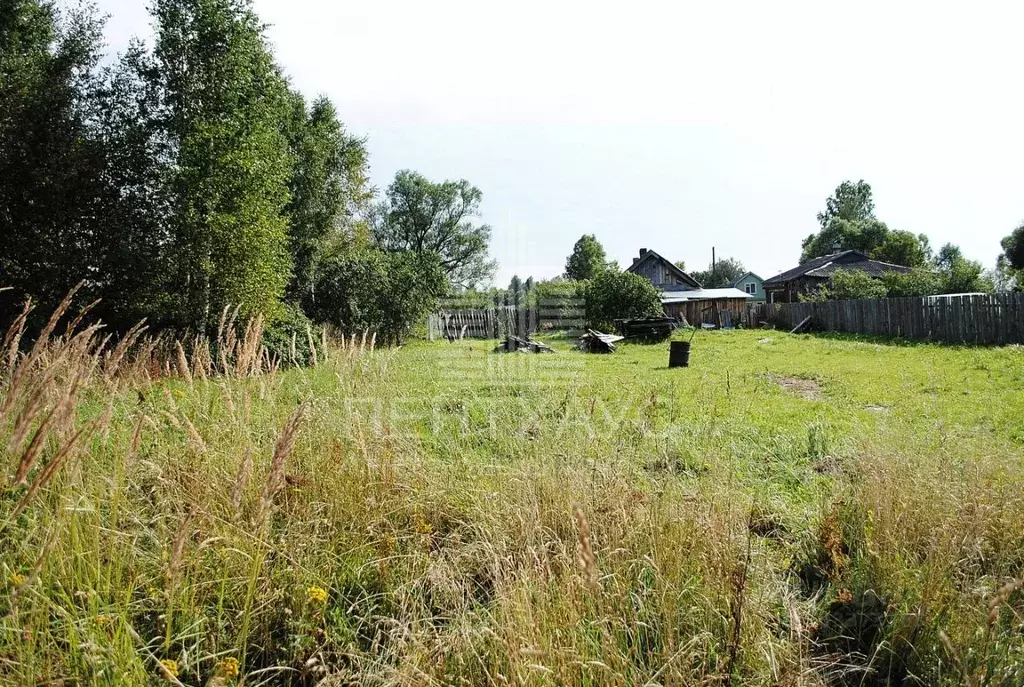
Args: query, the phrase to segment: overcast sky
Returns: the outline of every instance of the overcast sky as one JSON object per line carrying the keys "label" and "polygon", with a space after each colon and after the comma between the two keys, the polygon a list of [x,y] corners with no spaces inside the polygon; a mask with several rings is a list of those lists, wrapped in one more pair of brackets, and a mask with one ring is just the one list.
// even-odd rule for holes
{"label": "overcast sky", "polygon": [[[642,246],[698,269],[709,263],[712,246],[767,278],[796,264],[802,238],[817,229],[815,216],[839,181],[865,179],[874,187],[877,216],[892,228],[928,233],[935,248],[948,241],[960,244],[967,256],[993,266],[1002,238],[1024,217],[1024,97],[1021,44],[1024,3],[860,2],[749,2],[631,3],[560,2],[256,0],[280,62],[296,86],[308,95],[328,94],[351,131],[368,137],[373,183],[383,190],[398,169],[411,168],[435,179],[466,178],[483,190],[483,220],[494,227],[492,253],[500,262],[497,284],[506,285],[512,274],[545,278],[561,273],[572,246],[582,233],[593,233],[624,266]],[[111,15],[107,33],[111,51],[119,51],[131,36],[151,34],[143,0],[99,0],[100,10]]]}

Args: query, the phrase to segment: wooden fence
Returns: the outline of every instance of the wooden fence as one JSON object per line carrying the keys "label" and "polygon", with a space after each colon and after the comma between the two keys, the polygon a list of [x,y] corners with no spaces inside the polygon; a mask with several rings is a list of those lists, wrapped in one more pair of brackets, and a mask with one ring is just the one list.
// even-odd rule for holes
{"label": "wooden fence", "polygon": [[445,310],[429,315],[427,324],[428,338],[432,340],[443,338],[474,338],[503,339],[509,335],[526,336],[539,332],[552,332],[556,331],[581,332],[585,322],[582,306],[557,302],[548,303],[542,301],[536,306],[525,307],[509,306],[500,306],[489,308],[461,308]]}
{"label": "wooden fence", "polygon": [[789,330],[810,316],[809,328],[819,331],[859,333],[955,343],[994,344],[1024,343],[1024,293],[962,296],[937,296],[872,300],[834,301],[819,303],[750,304],[744,325],[757,326],[763,321]]}

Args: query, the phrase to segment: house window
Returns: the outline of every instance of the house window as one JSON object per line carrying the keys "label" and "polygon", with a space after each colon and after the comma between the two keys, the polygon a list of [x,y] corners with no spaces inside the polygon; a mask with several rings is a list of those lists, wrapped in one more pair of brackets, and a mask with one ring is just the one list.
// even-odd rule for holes
{"label": "house window", "polygon": [[756,283],[746,283],[745,286],[745,292],[748,294],[756,294],[757,289],[756,287]]}

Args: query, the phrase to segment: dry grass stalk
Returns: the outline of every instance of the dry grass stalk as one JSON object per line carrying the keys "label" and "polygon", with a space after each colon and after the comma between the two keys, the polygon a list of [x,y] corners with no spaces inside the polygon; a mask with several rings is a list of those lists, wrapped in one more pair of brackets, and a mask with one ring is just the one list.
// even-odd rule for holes
{"label": "dry grass stalk", "polygon": [[142,320],[132,327],[120,340],[117,344],[106,356],[104,364],[104,371],[107,376],[111,376],[119,370],[121,363],[129,349],[135,344],[146,330],[145,320]]}
{"label": "dry grass stalk", "polygon": [[168,590],[173,590],[178,580],[180,570],[184,559],[184,552],[186,543],[192,532],[190,525],[196,514],[196,509],[192,508],[187,514],[179,527],[172,544],[166,576],[166,585]]}
{"label": "dry grass stalk", "polygon": [[175,345],[177,354],[177,362],[179,374],[186,379],[191,386],[192,380],[192,375],[186,356],[184,349],[180,341],[175,341]]}
{"label": "dry grass stalk", "polygon": [[252,476],[253,469],[252,446],[246,448],[245,453],[239,467],[232,489],[230,500],[233,513],[238,513],[241,505],[245,489]]}
{"label": "dry grass stalk", "polygon": [[27,299],[20,314],[15,319],[8,329],[0,346],[4,352],[5,370],[12,370],[16,361],[20,343],[28,316],[34,308],[31,302],[31,299]]}
{"label": "dry grass stalk", "polygon": [[285,464],[294,447],[299,427],[304,418],[306,406],[304,402],[293,412],[286,422],[276,442],[269,471],[258,504],[256,520],[258,524],[264,525],[272,509],[276,496],[285,484]]}
{"label": "dry grass stalk", "polygon": [[318,366],[318,357],[316,345],[312,335],[311,329],[307,326],[306,330],[308,343],[310,351],[310,361],[313,367]]}
{"label": "dry grass stalk", "polygon": [[12,514],[12,518],[17,518],[29,504],[37,492],[50,481],[78,443],[83,436],[89,436],[95,427],[95,421],[80,428],[61,448],[58,452],[34,478],[27,491],[19,501]]}
{"label": "dry grass stalk", "polygon": [[589,587],[594,588],[598,587],[598,579],[596,567],[596,558],[592,547],[589,524],[581,509],[577,508],[575,512],[575,516],[578,530],[579,558],[579,563],[584,574],[585,581]]}

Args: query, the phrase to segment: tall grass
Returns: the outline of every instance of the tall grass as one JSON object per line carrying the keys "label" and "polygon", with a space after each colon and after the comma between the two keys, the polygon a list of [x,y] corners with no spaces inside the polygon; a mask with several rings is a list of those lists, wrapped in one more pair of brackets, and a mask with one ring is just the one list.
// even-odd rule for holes
{"label": "tall grass", "polygon": [[[774,435],[746,424],[760,410],[716,387],[698,387],[689,399],[705,412],[685,415],[684,440],[673,440],[675,392],[640,380],[629,386],[585,379],[596,358],[564,353],[579,368],[559,373],[559,362],[487,355],[467,344],[376,351],[372,336],[319,346],[314,368],[283,370],[258,346],[257,323],[240,324],[227,312],[216,340],[153,341],[140,329],[111,348],[97,328],[63,323],[70,299],[30,349],[22,349],[17,321],[4,339],[0,437],[6,458],[0,513],[0,681],[4,684],[364,685],[491,684],[1022,684],[1021,590],[1024,512],[1019,458],[999,448],[970,460],[956,449],[938,454],[913,437],[878,430],[852,444],[834,436],[837,419],[778,427],[785,411],[818,407],[816,401],[779,399],[763,374],[733,375],[730,394],[775,394]],[[441,387],[425,381],[448,369]],[[623,364],[647,353],[629,348]]]}

